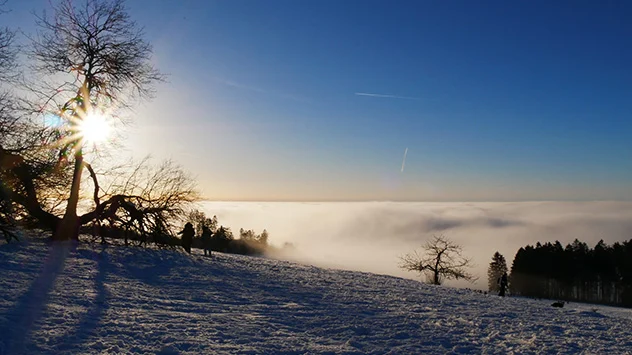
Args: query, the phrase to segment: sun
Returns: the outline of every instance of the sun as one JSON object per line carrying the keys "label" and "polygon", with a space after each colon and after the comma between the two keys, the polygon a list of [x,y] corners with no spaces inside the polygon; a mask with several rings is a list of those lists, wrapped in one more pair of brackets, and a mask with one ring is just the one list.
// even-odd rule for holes
{"label": "sun", "polygon": [[100,114],[96,113],[90,113],[81,120],[78,127],[78,132],[81,136],[85,142],[92,143],[99,143],[107,140],[111,130],[111,127],[105,115]]}

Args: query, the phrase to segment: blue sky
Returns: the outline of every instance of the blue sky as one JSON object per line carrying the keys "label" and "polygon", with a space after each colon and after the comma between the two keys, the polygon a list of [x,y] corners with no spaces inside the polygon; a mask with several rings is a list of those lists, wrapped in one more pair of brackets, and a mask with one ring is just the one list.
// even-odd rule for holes
{"label": "blue sky", "polygon": [[[143,25],[155,51],[156,66],[169,75],[169,82],[159,86],[156,99],[137,108],[128,141],[133,153],[175,158],[198,177],[205,197],[226,200],[593,200],[632,199],[632,22],[632,3],[625,1],[482,1],[279,1],[131,0],[126,3],[134,20]],[[47,0],[10,0],[8,6],[14,10],[8,24],[30,30],[33,21],[27,10],[46,8]],[[404,149],[409,148],[405,170],[401,171]],[[365,96],[358,92],[395,97]]]}

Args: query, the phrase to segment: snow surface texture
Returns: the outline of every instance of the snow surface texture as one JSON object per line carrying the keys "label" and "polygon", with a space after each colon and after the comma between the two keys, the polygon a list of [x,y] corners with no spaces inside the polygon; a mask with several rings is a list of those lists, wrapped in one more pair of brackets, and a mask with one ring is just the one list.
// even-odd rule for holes
{"label": "snow surface texture", "polygon": [[325,269],[282,261],[216,253],[213,259],[171,251],[85,244],[51,248],[38,241],[0,246],[0,354],[128,353],[173,354],[221,353],[230,354],[401,354],[487,353],[511,354],[604,353],[632,353],[632,321],[629,310],[572,304],[560,309],[550,307],[551,302],[486,295],[462,289],[429,286],[413,280],[358,272]]}

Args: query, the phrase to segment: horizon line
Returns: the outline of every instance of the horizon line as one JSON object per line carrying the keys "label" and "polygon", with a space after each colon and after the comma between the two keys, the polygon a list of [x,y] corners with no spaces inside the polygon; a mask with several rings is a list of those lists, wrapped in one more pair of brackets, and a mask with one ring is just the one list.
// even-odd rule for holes
{"label": "horizon line", "polygon": [[396,203],[467,203],[518,203],[541,202],[628,202],[632,202],[632,199],[548,199],[534,199],[512,200],[486,200],[476,199],[470,200],[466,199],[462,200],[451,199],[443,200],[418,200],[396,199],[224,199],[202,198],[197,202],[230,202],[281,203],[389,203],[387,202]]}

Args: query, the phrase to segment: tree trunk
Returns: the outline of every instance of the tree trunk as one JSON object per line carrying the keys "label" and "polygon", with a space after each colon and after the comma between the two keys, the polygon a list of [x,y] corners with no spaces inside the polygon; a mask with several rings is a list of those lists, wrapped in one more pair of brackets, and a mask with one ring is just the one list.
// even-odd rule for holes
{"label": "tree trunk", "polygon": [[441,256],[443,252],[443,251],[439,253],[436,258],[434,270],[434,277],[433,284],[436,285],[440,285],[440,281],[439,266]]}
{"label": "tree trunk", "polygon": [[63,217],[52,236],[52,241],[78,240],[80,224],[80,220],[77,214],[77,208],[79,197],[80,184],[83,168],[83,160],[82,149],[80,147],[75,154],[75,161],[72,186],[65,213]]}

